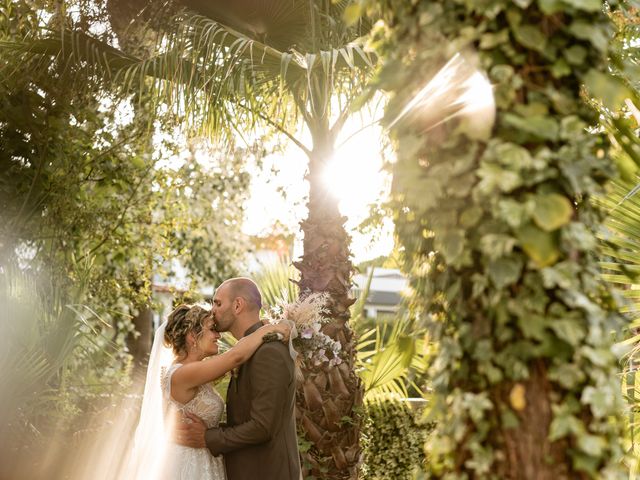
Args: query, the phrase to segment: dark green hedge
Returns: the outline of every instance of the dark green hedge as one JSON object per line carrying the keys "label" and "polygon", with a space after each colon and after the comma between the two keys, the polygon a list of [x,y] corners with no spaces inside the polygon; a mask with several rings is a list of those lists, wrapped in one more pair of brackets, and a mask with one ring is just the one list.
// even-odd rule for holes
{"label": "dark green hedge", "polygon": [[369,401],[365,406],[366,418],[361,438],[364,456],[364,462],[362,468],[363,479],[372,480],[379,479],[392,480],[401,480],[413,478],[412,472],[417,468],[421,469],[425,460],[424,449],[425,440],[431,428],[419,421],[420,412],[413,410],[409,404],[403,400],[391,397],[385,397]]}

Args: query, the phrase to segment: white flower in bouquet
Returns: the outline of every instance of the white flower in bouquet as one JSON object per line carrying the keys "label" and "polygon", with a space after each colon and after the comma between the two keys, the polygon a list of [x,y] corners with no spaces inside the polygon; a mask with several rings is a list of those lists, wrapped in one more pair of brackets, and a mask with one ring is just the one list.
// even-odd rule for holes
{"label": "white flower in bouquet", "polygon": [[303,358],[317,366],[327,364],[332,367],[340,364],[343,360],[339,357],[342,348],[341,344],[322,332],[322,327],[329,322],[327,304],[330,296],[326,293],[313,293],[292,303],[279,302],[269,313],[268,317],[271,322],[276,322],[282,320],[289,320],[293,321],[299,334],[293,341],[293,345]]}

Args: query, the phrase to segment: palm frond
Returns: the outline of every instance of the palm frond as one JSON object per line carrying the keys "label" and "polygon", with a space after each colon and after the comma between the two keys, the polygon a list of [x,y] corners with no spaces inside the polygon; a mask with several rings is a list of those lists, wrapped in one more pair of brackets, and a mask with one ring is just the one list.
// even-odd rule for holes
{"label": "palm frond", "polygon": [[299,273],[293,266],[291,262],[288,258],[279,258],[275,261],[262,263],[252,275],[259,287],[262,295],[263,307],[267,310],[277,305],[281,302],[292,303],[298,298],[298,288],[294,281],[299,277]]}
{"label": "palm frond", "polygon": [[357,357],[361,370],[360,375],[363,381],[366,396],[382,393],[394,393],[404,397],[408,397],[409,373],[413,367],[426,368],[424,359],[416,360],[416,354],[423,351],[423,349],[418,350],[418,342],[422,335],[420,331],[415,329],[415,323],[407,313],[403,312],[395,317],[391,327],[387,324],[377,325],[360,337],[357,348],[358,352]]}
{"label": "palm frond", "polygon": [[365,50],[360,38],[334,49],[303,54],[294,48],[282,51],[210,18],[198,14],[182,13],[172,22],[174,29],[161,36],[155,49],[159,53],[149,58],[139,58],[121,51],[105,42],[79,31],[52,32],[47,37],[0,42],[0,51],[28,57],[47,56],[64,65],[69,70],[81,68],[88,71],[125,95],[144,92],[153,99],[156,105],[164,104],[173,106],[177,114],[183,116],[192,128],[214,136],[234,131],[240,125],[254,125],[270,118],[272,125],[284,130],[297,126],[298,115],[314,111],[316,115],[327,115],[330,102],[317,105],[318,89],[325,90],[327,100],[335,92],[346,92],[362,82],[375,66],[376,56]]}

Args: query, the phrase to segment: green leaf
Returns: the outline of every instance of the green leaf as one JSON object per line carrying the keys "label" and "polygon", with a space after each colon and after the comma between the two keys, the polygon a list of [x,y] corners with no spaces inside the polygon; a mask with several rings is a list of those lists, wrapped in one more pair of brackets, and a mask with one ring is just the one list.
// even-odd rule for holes
{"label": "green leaf", "polygon": [[593,24],[582,21],[576,21],[571,24],[569,29],[571,33],[575,35],[577,38],[588,41],[600,51],[604,53],[607,52],[609,44],[609,36],[604,26],[602,25]]}
{"label": "green leaf", "polygon": [[568,390],[574,389],[586,379],[586,375],[577,365],[564,363],[551,369],[549,373],[549,378]]}
{"label": "green leaf", "polygon": [[603,7],[603,4],[601,0],[563,0],[565,4],[570,5],[579,10],[581,10],[593,12],[602,11]]}
{"label": "green leaf", "polygon": [[555,332],[558,337],[572,346],[577,347],[584,338],[586,334],[583,326],[578,320],[566,319],[561,319],[559,320],[554,320],[550,325],[551,329]]}
{"label": "green leaf", "polygon": [[578,66],[582,65],[587,55],[587,50],[583,46],[579,45],[573,45],[562,52],[564,56],[570,64]]}
{"label": "green leaf", "polygon": [[464,232],[459,230],[450,230],[445,233],[435,238],[435,245],[438,251],[443,255],[447,262],[455,264],[464,250],[465,240]]}
{"label": "green leaf", "polygon": [[559,194],[551,193],[552,194],[537,195],[535,198],[535,205],[533,213],[533,218],[535,222],[539,227],[548,232],[555,230],[568,223],[573,215],[573,209],[571,204],[567,198]]}
{"label": "green leaf", "polygon": [[492,49],[501,44],[508,42],[509,38],[509,30],[506,28],[496,33],[487,33],[483,34],[480,38],[480,49]]}
{"label": "green leaf", "polygon": [[577,287],[579,267],[575,262],[565,261],[557,264],[552,267],[545,268],[541,271],[544,289],[552,289],[556,287],[567,289]]}
{"label": "green leaf", "polygon": [[587,87],[592,96],[601,100],[606,107],[612,110],[617,110],[623,106],[625,99],[633,97],[633,93],[620,79],[613,76],[591,68],[585,76],[584,80]]}
{"label": "green leaf", "polygon": [[619,393],[614,391],[609,385],[601,385],[597,388],[591,386],[587,386],[582,393],[581,402],[591,405],[591,411],[596,418],[604,418],[616,411],[616,400]]}
{"label": "green leaf", "polygon": [[545,329],[546,325],[545,318],[541,316],[533,315],[527,312],[518,316],[518,325],[523,334],[527,338],[531,338],[541,340],[545,334]]}
{"label": "green leaf", "polygon": [[459,222],[462,227],[466,228],[470,228],[474,226],[479,222],[483,215],[483,211],[480,207],[476,206],[472,206],[461,213]]}
{"label": "green leaf", "polygon": [[575,417],[568,414],[555,416],[550,425],[549,438],[550,441],[554,441],[566,436],[573,434],[577,434],[583,430],[582,422]]}
{"label": "green leaf", "polygon": [[562,0],[538,0],[538,4],[543,13],[547,15],[551,15],[557,12],[562,10],[564,7]]}
{"label": "green leaf", "polygon": [[570,75],[572,72],[571,68],[564,59],[561,58],[552,65],[551,70],[552,75],[556,78],[561,78],[565,76]]}
{"label": "green leaf", "polygon": [[513,248],[516,243],[516,239],[510,235],[490,233],[482,236],[480,240],[480,249],[491,261],[508,255],[512,252]]}
{"label": "green leaf", "polygon": [[497,209],[499,218],[503,219],[511,228],[517,228],[528,221],[530,217],[528,206],[510,198],[502,199],[498,202]]}
{"label": "green leaf", "polygon": [[539,52],[544,53],[546,48],[547,38],[540,29],[533,25],[518,26],[512,30],[517,41],[526,47]]}
{"label": "green leaf", "polygon": [[507,142],[505,143],[500,143],[494,147],[494,155],[502,164],[518,170],[531,168],[533,164],[533,160],[529,151],[526,149],[514,143]]}
{"label": "green leaf", "polygon": [[558,137],[558,123],[553,117],[542,115],[533,115],[526,118],[510,113],[505,113],[502,118],[502,121],[507,125],[513,127],[518,130],[529,133],[540,139],[555,141]]}
{"label": "green leaf", "polygon": [[551,265],[556,262],[560,255],[557,243],[557,236],[552,233],[542,230],[532,224],[527,224],[516,231],[517,236],[523,249],[538,267],[545,267]]}
{"label": "green leaf", "polygon": [[561,124],[560,137],[563,139],[569,140],[578,136],[586,131],[587,126],[585,122],[581,120],[578,116],[572,115],[565,117],[561,120]]}
{"label": "green leaf", "polygon": [[584,434],[579,436],[578,441],[578,447],[584,452],[591,456],[598,457],[602,454],[602,452],[606,447],[607,443],[605,439],[599,436],[588,434]]}
{"label": "green leaf", "polygon": [[491,163],[483,163],[478,171],[478,175],[481,179],[477,187],[481,192],[489,194],[494,192],[496,189],[505,192],[509,192],[520,186],[522,183],[522,178],[518,173],[502,168],[498,165]]}
{"label": "green leaf", "polygon": [[489,276],[497,288],[501,289],[516,282],[520,276],[523,266],[522,261],[516,258],[504,257],[505,258],[500,258],[489,263],[488,270]]}
{"label": "green leaf", "polygon": [[571,456],[573,461],[573,466],[575,470],[580,471],[588,472],[591,478],[597,478],[598,476],[599,468],[598,467],[600,463],[600,457],[596,457],[589,455],[583,454],[578,451],[574,451]]}

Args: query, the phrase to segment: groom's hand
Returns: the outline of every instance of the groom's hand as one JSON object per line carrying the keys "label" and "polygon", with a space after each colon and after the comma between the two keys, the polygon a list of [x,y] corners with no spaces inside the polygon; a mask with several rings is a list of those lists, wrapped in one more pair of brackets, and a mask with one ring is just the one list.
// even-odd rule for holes
{"label": "groom's hand", "polygon": [[191,422],[181,422],[176,425],[174,431],[174,441],[181,445],[194,448],[206,448],[205,437],[206,425],[202,419],[195,415],[190,413],[185,413],[185,417],[191,420]]}

